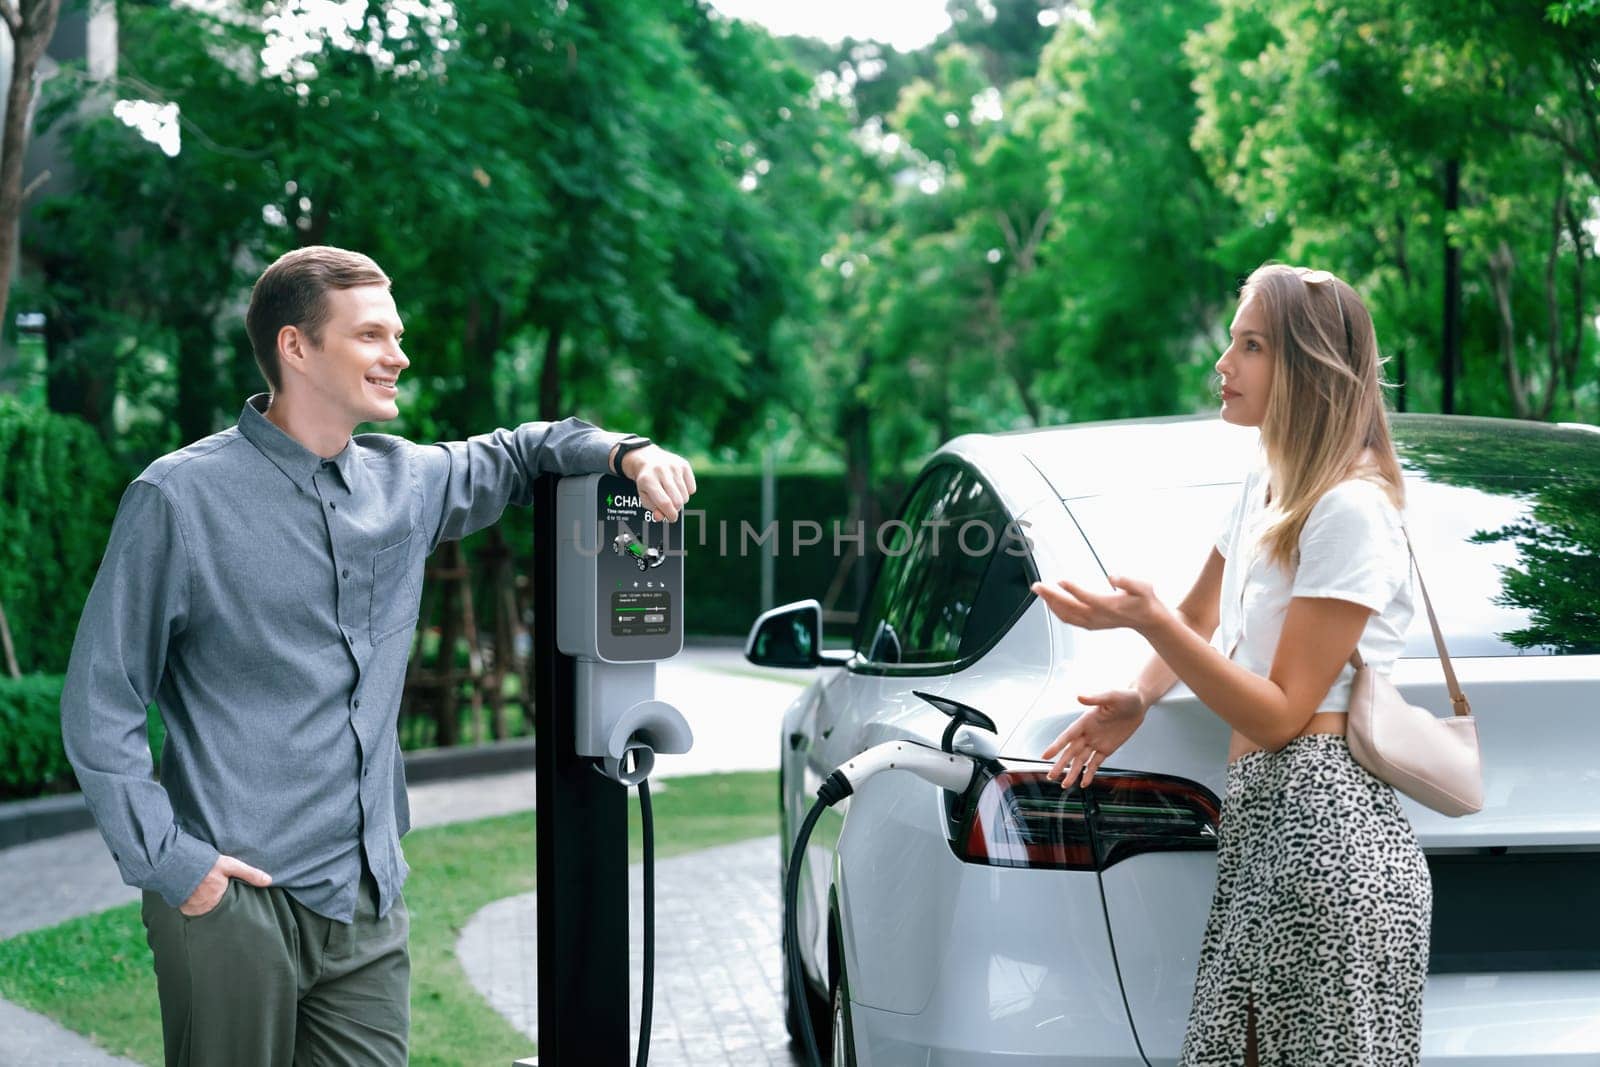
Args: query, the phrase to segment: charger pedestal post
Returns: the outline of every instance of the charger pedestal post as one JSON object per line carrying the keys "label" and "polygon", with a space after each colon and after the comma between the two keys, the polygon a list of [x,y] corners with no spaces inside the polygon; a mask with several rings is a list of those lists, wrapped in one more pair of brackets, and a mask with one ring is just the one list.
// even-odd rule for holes
{"label": "charger pedestal post", "polygon": [[630,1062],[630,1036],[637,1026],[629,1007],[628,787],[650,773],[656,752],[685,753],[693,742],[688,725],[676,708],[654,698],[655,662],[681,652],[683,629],[682,518],[673,523],[650,521],[632,481],[605,473],[561,478],[547,473],[536,480],[534,498],[534,680],[536,751],[538,1058],[516,1062],[556,1067],[584,1064],[623,1067]]}

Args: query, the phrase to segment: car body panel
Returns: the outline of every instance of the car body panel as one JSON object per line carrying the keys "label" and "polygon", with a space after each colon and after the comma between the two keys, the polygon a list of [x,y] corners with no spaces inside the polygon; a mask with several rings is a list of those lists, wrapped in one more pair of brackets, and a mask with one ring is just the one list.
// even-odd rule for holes
{"label": "car body panel", "polygon": [[1438,975],[1430,977],[1424,1000],[1422,1045],[1424,1062],[1431,1067],[1519,1067],[1526,1064],[1572,1065],[1600,1063],[1600,972],[1533,973]]}
{"label": "car body panel", "polygon": [[920,892],[949,898],[934,909],[956,921],[921,930],[907,923],[885,936],[877,927],[856,923],[857,935],[870,930],[872,954],[908,939],[941,942],[940,965],[933,972],[899,975],[929,989],[924,1006],[917,1012],[899,1013],[873,1007],[856,995],[858,968],[866,961],[858,940],[846,940],[858,1058],[862,1065],[1021,1063],[1139,1064],[1141,1060],[1125,1013],[1105,927],[1098,887],[1093,872],[1053,872],[981,867],[958,862],[948,851]]}
{"label": "car body panel", "polygon": [[[953,927],[953,916],[946,911],[954,897],[923,881],[936,871],[961,872],[966,866],[953,857],[945,826],[941,791],[913,775],[879,775],[840,805],[849,813],[865,807],[861,818],[846,821],[833,874],[840,901],[841,930],[851,945],[857,924],[864,924],[879,939],[890,938],[899,948],[850,959],[852,1001],[891,1012],[914,1013],[923,1010],[941,962],[945,938],[936,936],[923,941],[904,941],[892,933],[901,929],[940,931]],[[1024,715],[1044,689],[1050,646],[1043,604],[1036,602],[977,665],[946,680],[935,694],[963,700],[962,692],[982,685],[986,707],[998,714]],[[937,746],[949,719],[926,702],[907,694],[928,679],[881,679],[879,714],[862,725],[861,748],[904,737]],[[906,692],[887,692],[889,682],[897,682]],[[859,829],[852,839],[851,826],[872,828],[864,835]]]}
{"label": "car body panel", "polygon": [[1129,1012],[1150,1064],[1174,1063],[1183,1038],[1192,1001],[1202,936],[1215,886],[1215,852],[1176,852],[1135,855],[1102,872],[1103,887]]}

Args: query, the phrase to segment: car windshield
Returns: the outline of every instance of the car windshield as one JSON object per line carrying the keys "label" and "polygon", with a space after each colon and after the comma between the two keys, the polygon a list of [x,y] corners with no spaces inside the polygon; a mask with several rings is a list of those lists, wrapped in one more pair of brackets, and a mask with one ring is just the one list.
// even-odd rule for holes
{"label": "car windshield", "polygon": [[[1600,506],[1600,434],[1535,425],[1523,429],[1504,421],[1419,419],[1395,427],[1396,443],[1406,475],[1406,524],[1451,656],[1467,657],[1600,653]],[[1176,605],[1196,578],[1240,490],[1238,482],[1070,497],[1065,501],[1108,572],[1149,579],[1165,602]],[[1437,654],[1419,592],[1404,656],[1432,659]],[[1083,576],[1093,588],[1105,588],[1103,575]]]}

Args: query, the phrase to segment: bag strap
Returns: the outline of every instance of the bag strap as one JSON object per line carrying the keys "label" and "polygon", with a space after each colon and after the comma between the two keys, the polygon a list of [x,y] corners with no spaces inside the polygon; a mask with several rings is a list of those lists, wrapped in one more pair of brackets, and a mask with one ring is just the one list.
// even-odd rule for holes
{"label": "bag strap", "polygon": [[[1410,564],[1415,570],[1446,682],[1454,715],[1464,716],[1471,715],[1471,708],[1458,683],[1426,586],[1407,531],[1402,524],[1402,531],[1405,536]],[[1358,649],[1352,653],[1350,663],[1358,671],[1364,669],[1365,665]]]}

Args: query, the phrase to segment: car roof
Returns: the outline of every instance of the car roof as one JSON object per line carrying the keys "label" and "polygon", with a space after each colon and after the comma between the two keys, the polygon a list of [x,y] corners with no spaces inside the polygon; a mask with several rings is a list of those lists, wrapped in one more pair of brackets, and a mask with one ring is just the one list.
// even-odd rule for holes
{"label": "car roof", "polygon": [[[1014,466],[1021,460],[1032,466],[1060,499],[1073,499],[1121,492],[1238,483],[1249,469],[1262,462],[1258,429],[1231,425],[1211,413],[1192,415],[1103,421],[985,434],[968,434],[951,440],[933,456],[955,455],[987,470]],[[1478,482],[1485,478],[1533,484],[1575,480],[1600,481],[1600,427],[1471,416],[1395,413],[1389,416],[1396,449],[1409,476],[1431,480],[1443,471],[1457,470]]]}

